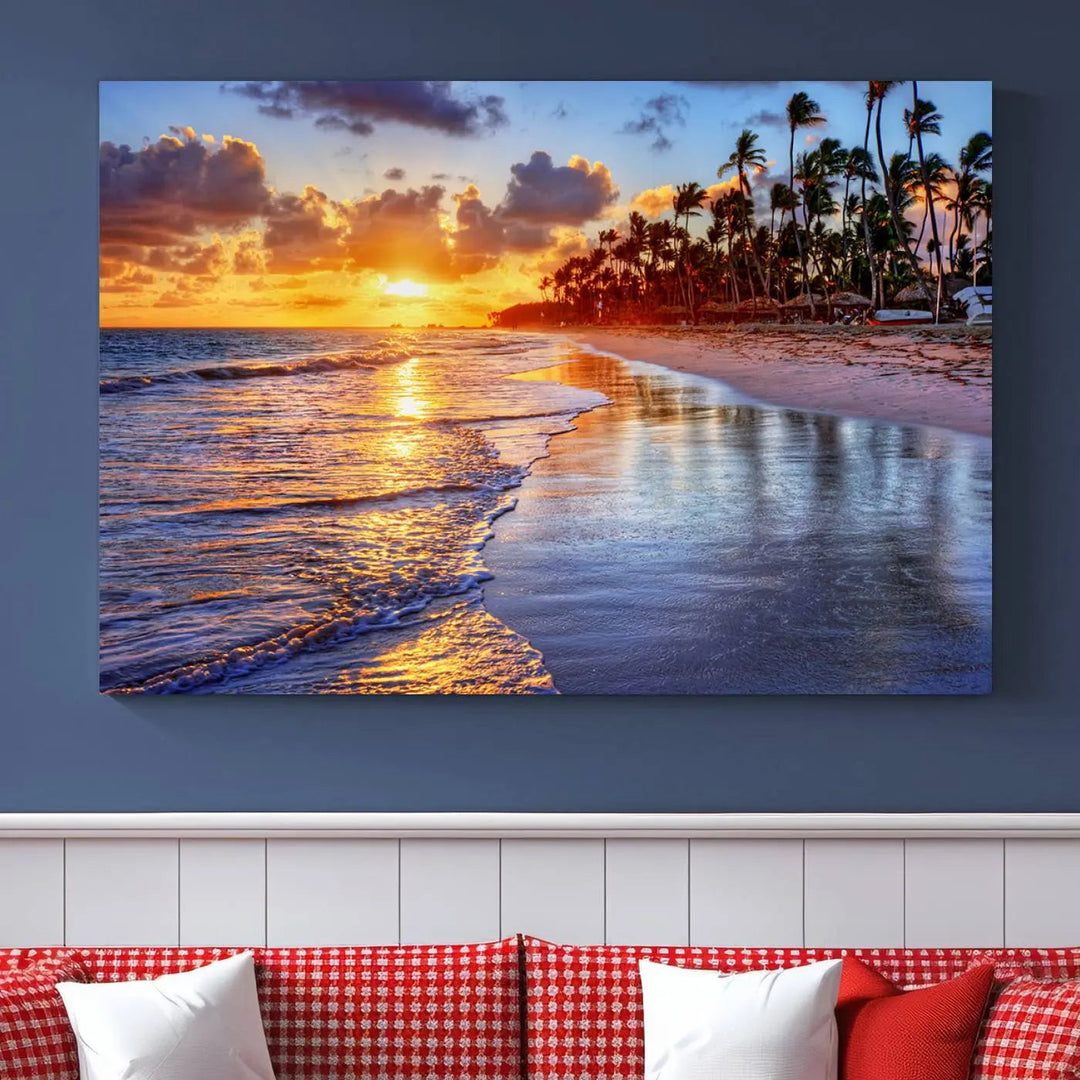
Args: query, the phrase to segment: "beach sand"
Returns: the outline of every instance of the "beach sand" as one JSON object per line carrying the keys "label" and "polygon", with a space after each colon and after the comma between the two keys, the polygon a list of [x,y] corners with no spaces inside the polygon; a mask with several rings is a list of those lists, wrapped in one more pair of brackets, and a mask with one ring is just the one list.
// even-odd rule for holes
{"label": "beach sand", "polygon": [[760,401],[789,407],[929,425],[987,436],[991,435],[992,343],[990,328],[970,328],[965,325],[896,329],[864,327],[755,325],[738,327],[568,328],[561,332],[570,339],[633,360],[640,360],[721,380]]}
{"label": "beach sand", "polygon": [[[944,351],[959,361],[970,346],[890,334],[870,345],[853,333],[859,367],[835,366],[836,333],[770,331],[572,331],[581,342],[646,362],[635,363],[568,345],[565,363],[516,377],[557,381],[600,391],[611,403],[577,417],[574,432],[557,436],[522,486],[517,509],[498,520],[483,556],[495,578],[485,585],[485,607],[539,650],[558,690],[572,694],[980,693],[990,690],[990,440],[944,429],[754,404],[749,399],[776,397],[809,408],[863,411],[989,431],[989,387],[956,383],[937,373]],[[778,343],[788,360],[763,360]],[[730,379],[730,384],[687,371],[691,368]],[[904,394],[877,388],[909,382]]]}

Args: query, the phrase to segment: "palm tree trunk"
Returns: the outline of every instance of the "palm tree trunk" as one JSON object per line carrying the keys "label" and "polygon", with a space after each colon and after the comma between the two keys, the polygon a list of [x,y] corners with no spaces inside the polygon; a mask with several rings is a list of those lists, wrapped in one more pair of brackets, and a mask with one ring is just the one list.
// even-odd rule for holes
{"label": "palm tree trunk", "polygon": [[[808,278],[807,262],[799,232],[796,210],[792,210],[792,216],[797,248],[803,275],[803,286],[811,300],[811,308],[813,315],[812,299]],[[795,128],[792,124],[789,146],[789,177],[791,189],[794,193],[794,156],[793,152],[794,144]]]}
{"label": "palm tree trunk", "polygon": [[[925,160],[921,134],[921,128],[917,125],[915,129],[915,138],[927,207],[929,212],[932,234],[935,245],[935,255],[937,267],[937,282],[934,315],[935,324],[939,323],[943,288],[943,269],[939,236],[931,182]],[[918,111],[918,87],[917,80],[913,80],[913,108]]]}
{"label": "palm tree trunk", "polygon": [[[877,281],[874,271],[874,257],[870,224],[867,212],[866,189],[866,170],[864,167],[861,182],[862,219],[867,262],[871,280],[871,293],[872,309],[878,308],[879,296],[877,289]],[[864,137],[864,154],[868,156],[868,151],[872,108],[872,104],[868,103],[866,125]]]}
{"label": "palm tree trunk", "polygon": [[920,278],[920,271],[917,256],[913,255],[908,244],[906,233],[901,229],[896,202],[896,194],[889,179],[888,168],[884,156],[881,128],[881,119],[883,96],[878,96],[875,120],[875,127],[878,155],[882,170],[882,178],[893,227],[897,240],[914,273],[916,283]]}

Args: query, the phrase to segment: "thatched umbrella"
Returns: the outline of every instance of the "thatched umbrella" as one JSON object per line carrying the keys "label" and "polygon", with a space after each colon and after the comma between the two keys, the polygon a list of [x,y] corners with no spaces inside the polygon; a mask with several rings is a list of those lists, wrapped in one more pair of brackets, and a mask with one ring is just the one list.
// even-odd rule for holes
{"label": "thatched umbrella", "polygon": [[739,303],[734,309],[740,312],[777,312],[780,308],[779,303],[770,297],[761,297],[759,298],[749,298]]}
{"label": "thatched umbrella", "polygon": [[827,301],[828,305],[834,308],[870,308],[872,304],[871,300],[861,294],[853,292],[839,292],[830,296]]}
{"label": "thatched umbrella", "polygon": [[714,322],[719,321],[725,315],[729,316],[733,314],[735,310],[735,303],[722,303],[712,300],[708,300],[701,305],[697,310],[698,315],[702,316],[707,321]]}
{"label": "thatched umbrella", "polygon": [[[803,308],[809,308],[811,304],[811,294],[804,292],[786,302],[783,306],[784,310],[789,310]],[[826,298],[822,295],[815,292],[813,294],[813,301],[814,305],[826,306]]]}
{"label": "thatched umbrella", "polygon": [[905,287],[894,295],[893,302],[903,305],[921,303],[931,303],[933,299],[929,289],[924,283],[917,283]]}

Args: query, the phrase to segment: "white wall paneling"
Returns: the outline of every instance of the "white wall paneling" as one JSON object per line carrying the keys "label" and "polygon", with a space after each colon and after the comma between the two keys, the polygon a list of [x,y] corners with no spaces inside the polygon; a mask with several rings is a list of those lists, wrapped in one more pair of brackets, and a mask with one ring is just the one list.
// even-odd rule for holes
{"label": "white wall paneling", "polygon": [[905,944],[914,947],[1000,947],[1004,944],[1004,840],[918,839],[905,841]]}
{"label": "white wall paneling", "polygon": [[175,839],[75,839],[65,842],[65,943],[69,945],[179,945],[179,841]]}
{"label": "white wall paneling", "polygon": [[758,946],[797,946],[803,944],[803,879],[804,841],[793,839],[698,839],[690,841],[690,923],[691,943],[695,945]]}
{"label": "white wall paneling", "polygon": [[180,944],[193,946],[208,945],[258,946],[266,944],[266,841],[251,839],[182,839],[180,843]]}
{"label": "white wall paneling", "polygon": [[64,841],[60,839],[0,839],[0,947],[35,943],[43,945],[62,945],[64,941]]}
{"label": "white wall paneling", "polygon": [[524,932],[561,942],[776,946],[1080,946],[1080,815],[908,815],[272,814],[0,815],[0,947],[68,945],[308,945],[466,942]]}
{"label": "white wall paneling", "polygon": [[616,944],[689,944],[689,841],[680,839],[607,839],[605,843],[605,912],[606,942]]}
{"label": "white wall paneling", "polygon": [[551,941],[566,943],[597,943],[605,941],[604,862],[604,841],[589,839],[514,839],[502,841],[502,928],[504,933],[526,932]]}
{"label": "white wall paneling", "polygon": [[899,947],[904,945],[903,884],[904,840],[806,840],[804,855],[804,944],[808,946],[866,946]]}
{"label": "white wall paneling", "polygon": [[330,840],[273,839],[267,842],[267,885],[266,908],[267,944],[271,946],[308,945],[375,944],[397,943],[399,939],[399,842],[385,839],[366,840],[360,839]]}
{"label": "white wall paneling", "polygon": [[485,839],[406,839],[401,842],[400,906],[401,912],[400,938],[403,943],[453,943],[492,940],[500,937],[500,841]]}
{"label": "white wall paneling", "polygon": [[1005,846],[1005,939],[1008,946],[1031,946],[1080,945],[1080,840],[1070,839],[1057,840],[1034,839],[1030,840],[1007,840]]}

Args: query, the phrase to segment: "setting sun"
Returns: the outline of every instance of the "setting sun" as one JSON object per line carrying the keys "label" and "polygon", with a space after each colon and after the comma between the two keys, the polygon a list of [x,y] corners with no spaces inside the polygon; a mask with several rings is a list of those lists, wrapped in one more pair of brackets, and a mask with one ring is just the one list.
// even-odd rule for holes
{"label": "setting sun", "polygon": [[410,298],[427,296],[428,286],[407,279],[385,284],[382,291],[386,295]]}

